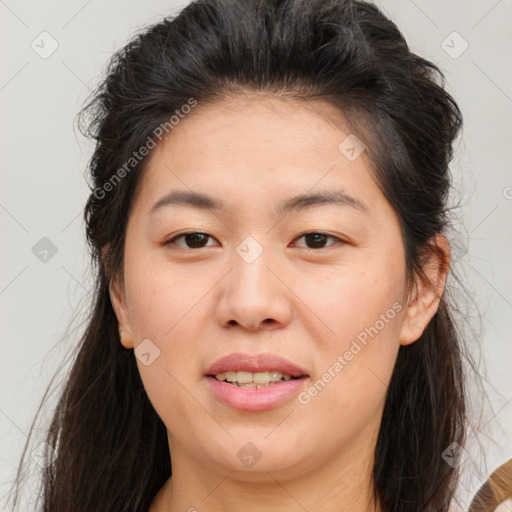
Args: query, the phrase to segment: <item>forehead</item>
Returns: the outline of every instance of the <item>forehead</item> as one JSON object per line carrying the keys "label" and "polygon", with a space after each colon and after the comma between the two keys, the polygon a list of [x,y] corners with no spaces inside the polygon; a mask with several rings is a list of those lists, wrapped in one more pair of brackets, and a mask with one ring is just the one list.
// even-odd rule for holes
{"label": "forehead", "polygon": [[216,191],[215,196],[224,198],[227,203],[241,194],[254,198],[259,197],[265,202],[274,199],[312,192],[319,188],[336,189],[342,188],[350,195],[359,195],[364,204],[364,197],[374,202],[380,192],[373,178],[370,161],[363,150],[359,157],[350,160],[342,150],[346,140],[354,136],[340,112],[326,102],[309,102],[287,98],[278,98],[265,95],[253,95],[201,104],[184,117],[149,155],[140,185],[140,196],[145,209],[149,210],[164,193],[176,189],[202,193]]}

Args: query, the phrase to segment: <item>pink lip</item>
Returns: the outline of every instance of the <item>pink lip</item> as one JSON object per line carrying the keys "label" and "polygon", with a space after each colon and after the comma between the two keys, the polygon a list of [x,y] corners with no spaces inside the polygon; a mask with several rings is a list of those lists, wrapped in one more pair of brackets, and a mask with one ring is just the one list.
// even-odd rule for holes
{"label": "pink lip", "polygon": [[221,401],[231,407],[247,411],[262,411],[275,408],[296,395],[308,377],[304,377],[288,381],[280,381],[268,387],[262,388],[244,388],[229,384],[223,381],[219,381],[214,377],[207,376],[206,378],[214,395]]}
{"label": "pink lip", "polygon": [[255,372],[269,370],[277,370],[284,374],[288,374],[294,377],[299,377],[307,375],[306,371],[282,357],[275,355],[266,353],[253,355],[241,353],[233,353],[216,361],[204,374],[212,376],[229,371],[242,371]]}
{"label": "pink lip", "polygon": [[[234,353],[220,359],[213,364],[207,371],[205,375],[213,393],[219,400],[231,407],[247,411],[261,411],[275,408],[288,400],[297,393],[309,377],[304,370],[282,357],[270,354],[251,355],[239,353]],[[239,387],[216,379],[215,375],[229,371],[256,371],[275,370],[298,378],[287,381],[281,381],[264,388],[249,388]]]}

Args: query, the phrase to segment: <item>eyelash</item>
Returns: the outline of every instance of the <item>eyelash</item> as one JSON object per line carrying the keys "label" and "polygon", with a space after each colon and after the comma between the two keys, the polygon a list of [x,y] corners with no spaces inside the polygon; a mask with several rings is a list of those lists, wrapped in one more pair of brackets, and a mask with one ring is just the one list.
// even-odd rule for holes
{"label": "eyelash", "polygon": [[[195,235],[193,234],[205,235],[213,239],[213,237],[207,233],[201,232],[186,232],[178,235],[168,240],[163,243],[164,246],[175,245],[175,241],[179,239],[188,235]],[[298,236],[295,240],[306,236],[307,235],[321,235],[327,238],[333,239],[340,243],[346,243],[339,238],[320,231],[311,231],[302,234]],[[326,247],[314,248],[304,247],[307,249],[316,251],[319,250],[326,249],[337,244],[335,243]],[[178,246],[183,249],[196,250],[203,249],[207,247],[193,248]]]}

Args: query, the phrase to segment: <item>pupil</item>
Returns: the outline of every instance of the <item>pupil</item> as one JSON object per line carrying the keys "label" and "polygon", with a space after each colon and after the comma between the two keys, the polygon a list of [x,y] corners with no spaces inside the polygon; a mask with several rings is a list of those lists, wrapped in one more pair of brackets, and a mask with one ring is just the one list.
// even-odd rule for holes
{"label": "pupil", "polygon": [[314,233],[305,235],[306,236],[306,240],[310,241],[313,240],[312,244],[316,246],[319,245],[323,247],[325,240],[326,236],[326,235],[319,233]]}
{"label": "pupil", "polygon": [[194,233],[190,234],[187,234],[186,237],[188,245],[192,247],[201,247],[201,242],[205,242],[206,235],[201,233]]}

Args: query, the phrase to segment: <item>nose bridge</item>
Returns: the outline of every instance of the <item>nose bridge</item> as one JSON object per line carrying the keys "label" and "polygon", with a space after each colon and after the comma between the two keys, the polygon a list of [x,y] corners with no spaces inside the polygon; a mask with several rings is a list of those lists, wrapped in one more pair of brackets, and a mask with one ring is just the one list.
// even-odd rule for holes
{"label": "nose bridge", "polygon": [[265,295],[269,295],[266,299],[270,299],[270,291],[275,289],[274,276],[268,267],[272,268],[272,263],[273,259],[269,242],[269,237],[259,236],[257,240],[252,234],[243,239],[237,247],[233,256],[234,270],[233,283],[237,288],[237,295],[241,296],[248,295],[249,299],[253,295],[253,300],[255,304],[259,300],[263,300]]}
{"label": "nose bridge", "polygon": [[286,288],[276,276],[276,262],[273,256],[268,237],[246,236],[236,248],[232,256],[232,263],[233,269],[224,288],[218,307],[219,320],[226,325],[236,323],[249,329],[256,329],[264,322],[268,324],[271,319],[275,323],[283,324],[288,322],[290,317],[289,303],[286,292]]}

